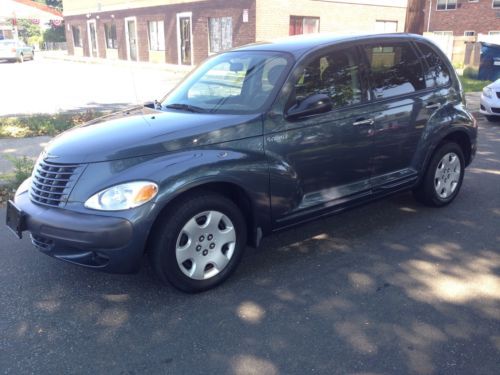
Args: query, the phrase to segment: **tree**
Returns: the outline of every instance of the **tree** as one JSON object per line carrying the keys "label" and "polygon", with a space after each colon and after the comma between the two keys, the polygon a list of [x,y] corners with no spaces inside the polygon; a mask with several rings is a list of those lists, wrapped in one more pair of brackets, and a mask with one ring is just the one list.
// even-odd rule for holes
{"label": "tree", "polygon": [[62,0],[33,0],[39,3],[44,4],[51,7],[55,8],[61,11],[62,11],[63,7]]}

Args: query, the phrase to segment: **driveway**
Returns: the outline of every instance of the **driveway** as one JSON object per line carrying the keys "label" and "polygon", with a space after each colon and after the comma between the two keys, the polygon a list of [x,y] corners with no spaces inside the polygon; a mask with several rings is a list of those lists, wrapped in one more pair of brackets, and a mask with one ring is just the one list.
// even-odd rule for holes
{"label": "driveway", "polygon": [[186,73],[186,69],[168,70],[161,66],[156,67],[152,64],[127,64],[122,62],[112,63],[87,63],[43,58],[38,56],[34,61],[28,61],[22,64],[4,62],[0,62],[0,75],[3,88],[8,88],[8,93],[3,89],[2,102],[0,109],[0,116],[10,116],[18,114],[55,113],[62,111],[111,110],[122,108],[129,105],[162,98]]}
{"label": "driveway", "polygon": [[217,289],[199,295],[186,295],[158,284],[147,265],[137,275],[107,275],[80,268],[49,258],[34,250],[27,239],[18,241],[2,226],[0,232],[2,259],[0,263],[0,370],[5,373],[124,374],[158,373],[175,374],[497,374],[500,367],[500,126],[481,121],[479,154],[466,174],[461,194],[452,205],[439,210],[419,206],[407,193],[266,238],[260,250],[249,249],[239,269],[229,281]]}

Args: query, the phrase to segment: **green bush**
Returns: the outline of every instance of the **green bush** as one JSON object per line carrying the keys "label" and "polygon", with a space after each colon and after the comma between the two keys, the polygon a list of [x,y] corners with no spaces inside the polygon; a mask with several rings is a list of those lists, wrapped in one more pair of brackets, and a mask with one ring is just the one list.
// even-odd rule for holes
{"label": "green bush", "polygon": [[64,113],[52,115],[44,114],[39,114],[27,116],[11,117],[0,118],[0,137],[26,137],[47,135],[54,136],[75,126],[81,125],[103,115],[103,112],[89,110],[83,113],[78,113],[74,114],[68,113]]}
{"label": "green bush", "polygon": [[6,180],[8,184],[14,187],[18,186],[31,175],[34,165],[34,161],[26,156],[18,157],[13,156],[9,155],[3,156],[13,164],[14,168],[13,172],[7,175],[6,176]]}
{"label": "green bush", "polygon": [[478,69],[471,67],[466,67],[463,72],[463,76],[467,78],[473,79],[477,79],[478,77]]}

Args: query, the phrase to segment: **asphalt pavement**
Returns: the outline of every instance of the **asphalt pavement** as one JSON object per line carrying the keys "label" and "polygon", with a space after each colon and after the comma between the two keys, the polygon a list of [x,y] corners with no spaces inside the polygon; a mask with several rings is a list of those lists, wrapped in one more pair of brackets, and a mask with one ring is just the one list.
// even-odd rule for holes
{"label": "asphalt pavement", "polygon": [[147,265],[136,275],[108,275],[76,267],[42,255],[31,246],[28,239],[18,241],[4,226],[0,227],[0,372],[10,374],[380,374],[499,374],[500,368],[500,124],[491,124],[481,120],[479,155],[466,173],[461,193],[455,202],[446,208],[434,209],[420,206],[406,193],[268,237],[259,250],[248,249],[241,265],[233,277],[217,289],[202,294],[188,295],[160,285]]}

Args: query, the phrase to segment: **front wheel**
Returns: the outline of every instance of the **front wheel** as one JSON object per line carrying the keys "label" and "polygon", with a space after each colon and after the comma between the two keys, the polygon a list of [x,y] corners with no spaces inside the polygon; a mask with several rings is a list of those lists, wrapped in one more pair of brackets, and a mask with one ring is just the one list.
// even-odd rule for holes
{"label": "front wheel", "polygon": [[457,196],[461,187],[464,175],[465,163],[462,150],[459,145],[453,142],[449,142],[444,144],[436,150],[425,172],[423,179],[418,187],[414,189],[414,194],[417,200],[424,204],[436,207],[440,207],[451,203]]}
{"label": "front wheel", "polygon": [[218,194],[208,192],[195,195],[186,196],[167,210],[154,229],[150,254],[153,266],[160,279],[165,282],[169,281],[173,286],[182,291],[191,293],[203,291],[214,287],[226,280],[234,271],[240,261],[246,246],[246,223],[238,207],[230,200]]}

